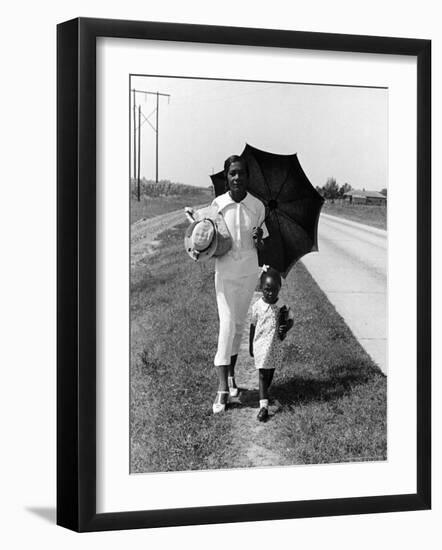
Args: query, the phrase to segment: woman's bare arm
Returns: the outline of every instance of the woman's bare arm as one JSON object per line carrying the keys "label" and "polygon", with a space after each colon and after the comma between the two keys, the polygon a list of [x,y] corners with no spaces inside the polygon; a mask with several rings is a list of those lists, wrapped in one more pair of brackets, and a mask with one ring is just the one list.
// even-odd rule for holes
{"label": "woman's bare arm", "polygon": [[255,246],[258,250],[262,249],[264,245],[263,238],[263,231],[261,227],[254,227],[252,233],[252,237],[255,244]]}

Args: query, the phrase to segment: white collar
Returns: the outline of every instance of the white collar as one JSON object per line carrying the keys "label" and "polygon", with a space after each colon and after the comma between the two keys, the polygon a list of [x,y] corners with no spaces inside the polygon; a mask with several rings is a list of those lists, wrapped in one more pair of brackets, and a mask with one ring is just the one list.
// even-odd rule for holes
{"label": "white collar", "polygon": [[229,191],[217,197],[216,200],[220,211],[224,209],[227,206],[231,204],[241,204],[245,206],[250,210],[253,210],[254,197],[250,193],[246,192],[246,195],[243,200],[238,203],[231,198]]}

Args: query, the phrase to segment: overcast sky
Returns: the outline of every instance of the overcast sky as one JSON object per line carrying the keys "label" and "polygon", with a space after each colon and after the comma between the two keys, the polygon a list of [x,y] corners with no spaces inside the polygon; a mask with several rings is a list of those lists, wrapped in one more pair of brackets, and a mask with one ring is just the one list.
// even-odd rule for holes
{"label": "overcast sky", "polygon": [[[164,97],[160,99],[159,120],[159,178],[191,185],[207,187],[211,184],[209,175],[222,169],[225,158],[233,154],[240,154],[246,143],[258,148],[281,154],[297,153],[300,163],[313,185],[323,186],[328,177],[335,177],[340,186],[347,181],[354,189],[379,190],[387,187],[387,146],[388,90],[315,85],[289,84],[155,77],[132,77],[130,87],[136,89],[170,94],[170,101]],[[155,132],[142,117],[141,150],[141,176],[155,180]],[[156,97],[136,93],[136,101],[146,117],[153,112],[149,119],[154,127],[156,122],[155,115]]]}

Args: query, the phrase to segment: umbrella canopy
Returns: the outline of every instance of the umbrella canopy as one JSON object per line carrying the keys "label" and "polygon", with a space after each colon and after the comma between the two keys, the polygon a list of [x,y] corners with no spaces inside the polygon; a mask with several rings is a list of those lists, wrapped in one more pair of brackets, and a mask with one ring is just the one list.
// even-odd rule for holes
{"label": "umbrella canopy", "polygon": [[[260,265],[267,264],[278,270],[285,277],[296,262],[307,253],[318,250],[317,239],[317,230],[320,212],[324,200],[312,185],[303,171],[296,154],[288,155],[281,155],[259,150],[247,144],[243,152],[240,156],[246,160],[249,168],[249,182],[248,191],[257,198],[262,201],[266,208],[266,217],[265,222],[269,232],[269,236],[264,242],[266,246],[258,253]],[[226,192],[226,184],[223,171],[211,176],[216,196]]]}

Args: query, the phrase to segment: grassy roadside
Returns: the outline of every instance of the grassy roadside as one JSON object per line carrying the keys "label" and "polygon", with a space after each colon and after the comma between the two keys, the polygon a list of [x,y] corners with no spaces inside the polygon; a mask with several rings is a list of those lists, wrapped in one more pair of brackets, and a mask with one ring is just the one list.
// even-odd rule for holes
{"label": "grassy roadside", "polygon": [[[149,261],[133,270],[131,281],[131,472],[166,471],[234,467],[237,462],[236,450],[232,427],[235,417],[234,409],[225,415],[212,416],[211,406],[216,386],[216,376],[212,365],[216,342],[218,323],[213,284],[213,264],[196,265],[188,259],[182,247],[183,224],[161,235],[162,246]],[[285,295],[296,314],[295,327],[287,338],[286,359],[272,386],[272,397],[280,403],[280,409],[260,433],[261,444],[278,452],[282,463],[298,464],[336,462],[351,460],[384,459],[386,454],[386,379],[373,364],[302,264],[298,264],[286,281]]]}
{"label": "grassy roadside", "polygon": [[334,203],[327,201],[323,204],[322,213],[328,214],[348,219],[354,221],[386,230],[387,228],[387,208],[383,206],[367,205],[356,205],[344,204],[337,201]]}
{"label": "grassy roadside", "polygon": [[185,224],[174,228],[161,235],[162,249],[149,262],[148,266],[142,266],[133,273],[131,288],[131,472],[192,470],[210,468],[213,462],[212,455],[217,455],[217,464],[228,466],[228,460],[223,461],[224,454],[231,445],[230,417],[226,416],[214,417],[211,413],[211,404],[216,387],[213,365],[214,327],[217,323],[213,282],[212,266],[193,264],[184,252],[182,238]]}
{"label": "grassy roadside", "polygon": [[212,193],[208,190],[203,190],[197,189],[194,193],[190,193],[185,195],[173,195],[158,197],[142,196],[139,203],[132,195],[131,199],[130,210],[131,224],[141,219],[148,219],[158,215],[174,211],[182,208],[185,206],[192,206],[211,202],[213,198]]}

